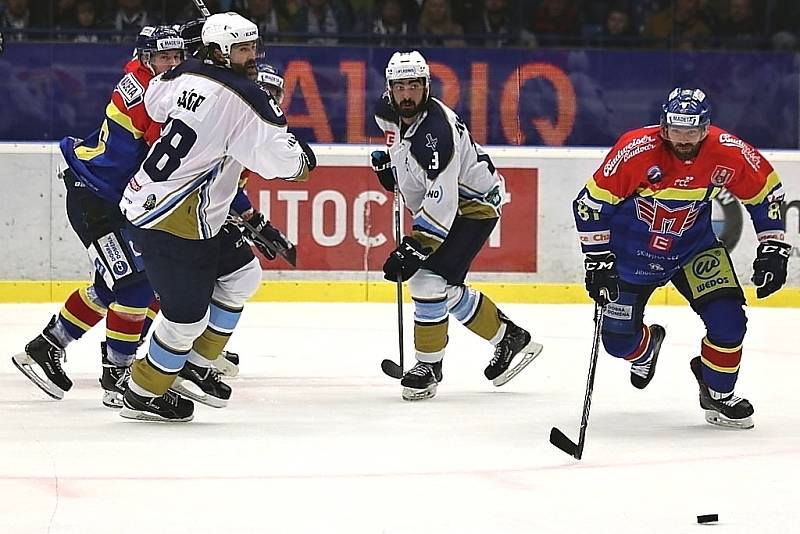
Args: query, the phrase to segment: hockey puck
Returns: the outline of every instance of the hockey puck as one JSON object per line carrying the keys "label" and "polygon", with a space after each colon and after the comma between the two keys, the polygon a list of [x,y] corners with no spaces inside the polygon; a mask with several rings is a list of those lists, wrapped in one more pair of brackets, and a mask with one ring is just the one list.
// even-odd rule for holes
{"label": "hockey puck", "polygon": [[707,514],[705,515],[698,515],[697,518],[697,522],[701,524],[713,522],[717,522],[718,520],[718,514]]}

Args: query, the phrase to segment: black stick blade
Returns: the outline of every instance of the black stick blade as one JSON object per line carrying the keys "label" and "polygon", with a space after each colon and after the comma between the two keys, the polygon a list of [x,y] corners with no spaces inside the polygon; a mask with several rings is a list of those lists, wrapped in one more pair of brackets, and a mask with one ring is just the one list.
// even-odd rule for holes
{"label": "black stick blade", "polygon": [[384,373],[390,377],[397,379],[401,379],[403,375],[403,369],[397,364],[393,361],[389,359],[384,359],[381,363],[381,368]]}
{"label": "black stick blade", "polygon": [[580,460],[580,457],[576,455],[577,453],[578,446],[556,427],[552,427],[550,434],[550,443],[564,452]]}

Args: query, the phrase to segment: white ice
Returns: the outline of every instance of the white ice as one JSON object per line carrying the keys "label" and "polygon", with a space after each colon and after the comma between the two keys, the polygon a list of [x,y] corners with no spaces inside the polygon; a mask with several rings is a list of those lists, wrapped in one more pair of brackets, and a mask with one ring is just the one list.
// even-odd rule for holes
{"label": "white ice", "polygon": [[[542,355],[505,387],[495,389],[481,374],[491,355],[490,346],[454,322],[437,397],[412,404],[401,400],[399,383],[381,374],[380,360],[397,357],[394,305],[384,304],[264,304],[249,304],[229,347],[242,355],[241,376],[230,380],[234,396],[225,410],[197,405],[193,423],[159,424],[126,421],[100,404],[98,330],[70,346],[65,367],[75,384],[62,401],[51,401],[11,365],[10,356],[36,335],[59,305],[0,305],[0,341],[7,354],[0,359],[0,532],[5,533],[407,533],[693,533],[708,529],[728,533],[800,532],[798,507],[800,466],[800,407],[798,401],[800,310],[748,308],[749,328],[737,392],[754,402],[754,430],[725,430],[705,424],[689,362],[698,352],[703,331],[700,321],[687,307],[650,307],[646,319],[666,325],[667,335],[654,381],[642,392],[629,385],[628,365],[601,353],[584,458],[579,463],[548,443],[548,433],[554,424],[576,440],[592,335],[591,306],[506,305],[502,308],[546,346]],[[697,525],[696,515],[719,513],[718,525]],[[407,347],[411,345],[411,307],[406,307]]]}

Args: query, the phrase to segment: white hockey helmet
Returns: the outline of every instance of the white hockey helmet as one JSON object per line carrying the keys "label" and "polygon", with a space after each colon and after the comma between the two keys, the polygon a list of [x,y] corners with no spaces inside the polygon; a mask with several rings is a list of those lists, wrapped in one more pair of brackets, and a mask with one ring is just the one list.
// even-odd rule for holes
{"label": "white hockey helmet", "polygon": [[390,59],[385,70],[386,84],[387,91],[392,106],[399,111],[399,109],[392,95],[391,85],[393,81],[412,79],[423,79],[425,84],[425,91],[423,99],[418,108],[417,112],[426,108],[430,95],[430,69],[425,59],[420,52],[416,51],[408,52],[395,52]]}
{"label": "white hockey helmet", "polygon": [[258,27],[252,22],[239,14],[232,12],[226,12],[212,15],[206,19],[202,29],[201,36],[204,45],[214,44],[218,46],[227,62],[229,58],[232,45],[254,41],[259,39]]}
{"label": "white hockey helmet", "polygon": [[386,68],[385,73],[388,88],[391,82],[395,80],[424,78],[428,86],[430,79],[430,70],[428,64],[420,52],[415,51],[409,52],[395,52],[390,59]]}

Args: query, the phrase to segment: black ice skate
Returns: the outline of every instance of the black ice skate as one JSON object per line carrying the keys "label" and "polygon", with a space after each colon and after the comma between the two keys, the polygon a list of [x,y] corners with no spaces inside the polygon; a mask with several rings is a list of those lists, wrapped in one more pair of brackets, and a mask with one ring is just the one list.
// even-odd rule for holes
{"label": "black ice skate", "polygon": [[738,429],[748,429],[753,428],[754,424],[751,417],[754,412],[753,405],[746,399],[740,398],[731,393],[722,399],[714,399],[707,385],[702,380],[702,364],[699,356],[691,359],[691,368],[698,382],[700,393],[699,398],[701,407],[705,410],[705,418],[707,422],[719,426]]}
{"label": "black ice skate", "polygon": [[123,396],[123,406],[120,412],[121,417],[143,421],[160,422],[187,422],[193,420],[194,405],[191,400],[185,399],[173,391],[167,391],[164,395],[157,397],[148,397],[139,395],[128,389]]}
{"label": "black ice skate", "polygon": [[409,401],[420,400],[431,398],[436,395],[437,384],[442,381],[442,362],[431,363],[421,362],[418,361],[415,366],[406,372],[401,380],[401,384],[404,388],[402,394],[402,398]]}
{"label": "black ice skate", "polygon": [[[65,392],[72,388],[72,382],[63,371],[60,360],[65,357],[65,349],[48,333],[55,324],[57,316],[53,316],[43,332],[25,346],[25,351],[15,355],[11,358],[15,366],[36,385],[51,397],[59,400],[63,398]],[[34,365],[38,366],[44,376],[37,372]]]}
{"label": "black ice skate", "polygon": [[225,407],[231,395],[231,387],[221,381],[220,373],[212,367],[201,367],[187,361],[170,389],[184,396],[206,405],[217,408]]}
{"label": "black ice skate", "polygon": [[130,376],[130,367],[122,366],[117,366],[110,362],[107,355],[107,346],[105,342],[101,342],[102,364],[102,374],[99,381],[103,390],[103,397],[102,402],[104,406],[115,409],[122,408],[123,404],[122,397],[125,392]]}
{"label": "black ice skate", "polygon": [[502,314],[501,319],[506,325],[506,330],[500,342],[496,345],[494,355],[489,364],[484,371],[485,376],[497,387],[502,386],[518,374],[544,350],[542,345],[532,341],[530,333],[515,324]]}
{"label": "black ice skate", "polygon": [[631,364],[630,379],[632,385],[639,389],[644,389],[650,382],[654,376],[658,357],[660,349],[666,334],[665,329],[660,325],[654,324],[649,327],[651,339],[650,342],[652,349],[652,357],[646,363],[640,364]]}
{"label": "black ice skate", "polygon": [[215,360],[211,360],[212,365],[224,376],[229,377],[236,377],[239,373],[239,355],[236,353],[227,351],[223,351]]}

